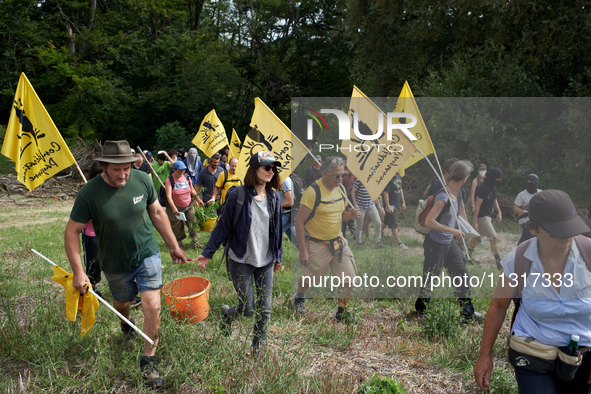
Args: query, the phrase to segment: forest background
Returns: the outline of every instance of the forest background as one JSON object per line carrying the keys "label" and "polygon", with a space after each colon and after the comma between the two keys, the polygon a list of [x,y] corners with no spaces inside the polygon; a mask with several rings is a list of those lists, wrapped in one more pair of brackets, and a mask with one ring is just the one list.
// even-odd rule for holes
{"label": "forest background", "polygon": [[[0,139],[4,134],[20,73],[25,72],[66,141],[124,139],[145,149],[173,148],[179,143],[188,148],[205,114],[214,108],[229,134],[234,127],[242,139],[247,132],[256,96],[261,98],[288,126],[290,122],[290,101],[292,97],[349,97],[354,84],[370,97],[397,97],[406,79],[417,97],[589,97],[591,92],[591,22],[589,8],[585,1],[482,1],[452,0],[444,2],[421,0],[394,1],[386,0],[216,0],[54,0],[50,1],[0,0],[0,110]],[[510,130],[465,127],[444,131],[429,129],[440,159],[456,156],[505,170],[504,193],[514,194],[523,189],[524,176],[533,171],[540,176],[542,189],[559,188],[567,191],[579,204],[589,204],[591,165],[591,135],[586,127],[558,127],[536,132],[530,128]]]}

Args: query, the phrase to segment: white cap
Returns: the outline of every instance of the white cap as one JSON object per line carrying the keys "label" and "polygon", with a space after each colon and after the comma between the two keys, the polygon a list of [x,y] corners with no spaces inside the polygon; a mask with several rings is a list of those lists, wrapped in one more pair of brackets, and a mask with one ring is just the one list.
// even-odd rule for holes
{"label": "white cap", "polygon": [[579,342],[580,338],[580,336],[575,334],[572,334],[570,339],[572,340],[570,341]]}

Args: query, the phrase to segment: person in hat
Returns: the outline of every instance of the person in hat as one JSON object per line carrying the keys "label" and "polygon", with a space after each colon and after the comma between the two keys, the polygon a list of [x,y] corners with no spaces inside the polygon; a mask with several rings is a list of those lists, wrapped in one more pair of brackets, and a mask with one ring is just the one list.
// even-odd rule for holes
{"label": "person in hat", "polygon": [[[497,198],[498,193],[497,188],[501,183],[503,176],[502,170],[498,168],[493,168],[487,172],[484,180],[482,184],[476,188],[476,199],[474,209],[473,222],[472,226],[483,236],[490,238],[490,246],[498,269],[500,269],[500,257],[498,245],[498,236],[492,224],[492,214],[497,211],[496,220],[498,224],[502,219],[502,213],[499,206]],[[469,259],[478,265],[478,261],[473,258],[473,252],[481,237],[472,237],[469,243]]]}
{"label": "person in hat", "polygon": [[520,240],[518,241],[518,245],[527,240],[533,237],[526,225],[529,202],[534,195],[541,191],[538,187],[539,185],[539,177],[535,174],[529,174],[526,178],[526,189],[520,192],[515,199],[513,208],[514,212],[518,217],[519,224],[522,226],[522,234]]}
{"label": "person in hat", "polygon": [[[186,238],[185,229],[185,223],[188,228],[193,248],[197,247],[199,243],[197,239],[197,231],[195,227],[195,213],[194,202],[197,202],[197,194],[188,175],[184,172],[187,168],[182,161],[178,161],[173,164],[173,174],[166,179],[165,183],[165,187],[168,204],[166,210],[167,215],[177,241],[181,246],[181,241]],[[181,218],[179,213],[183,213],[185,217]]]}
{"label": "person in hat", "polygon": [[[83,270],[78,234],[91,219],[99,244],[99,259],[102,271],[109,284],[115,309],[130,320],[130,302],[139,290],[141,297],[144,316],[143,332],[154,341],[154,346],[144,341],[144,355],[140,360],[140,366],[147,384],[152,387],[162,387],[164,380],[157,367],[156,351],[160,324],[160,289],[162,285],[161,257],[158,243],[153,233],[153,226],[160,233],[169,250],[173,264],[185,263],[186,259],[176,240],[165,212],[160,205],[150,177],[141,171],[131,171],[131,166],[137,159],[132,153],[127,141],[105,141],[102,156],[96,159],[104,171],[81,188],[76,198],[65,231],[65,248],[73,273],[73,286],[81,293],[87,292],[85,286],[91,282]],[[134,332],[130,326],[121,321],[121,329],[127,338]]]}
{"label": "person in hat", "polygon": [[[261,151],[252,155],[244,180],[244,184],[227,196],[223,212],[203,252],[197,259],[199,267],[205,269],[209,261],[222,243],[227,241],[228,253],[228,274],[238,295],[238,304],[233,307],[222,305],[222,319],[220,327],[224,335],[230,336],[232,322],[241,315],[255,317],[254,333],[252,343],[252,352],[257,352],[265,343],[272,305],[273,272],[280,269],[282,257],[282,223],[280,197],[277,191],[281,184],[278,168],[282,165],[269,152]],[[243,204],[236,209],[240,194],[244,199]]]}
{"label": "person in hat", "polygon": [[314,155],[315,160],[313,162],[312,166],[307,169],[305,173],[304,178],[305,186],[308,187],[318,179],[322,178],[323,174],[320,168],[322,163],[322,159],[320,155]]}
{"label": "person in hat", "polygon": [[[510,350],[517,348],[512,344],[529,337],[548,347],[566,347],[573,333],[579,336],[578,347],[591,347],[591,310],[590,293],[591,273],[582,255],[588,256],[591,248],[589,239],[578,235],[591,230],[578,215],[573,203],[567,193],[559,190],[545,190],[534,195],[529,202],[529,221],[527,225],[534,237],[514,249],[501,261],[502,271],[486,315],[479,355],[474,369],[475,381],[482,390],[488,389],[493,365],[491,353],[512,298],[520,297],[510,332]],[[520,353],[526,355],[512,358],[519,393],[569,393],[574,394],[591,392],[591,353],[583,350],[582,363],[572,380],[566,381],[557,377],[558,370],[549,372],[541,372],[538,363],[527,354],[527,348],[521,348]],[[522,266],[524,259],[531,263],[529,271]]]}

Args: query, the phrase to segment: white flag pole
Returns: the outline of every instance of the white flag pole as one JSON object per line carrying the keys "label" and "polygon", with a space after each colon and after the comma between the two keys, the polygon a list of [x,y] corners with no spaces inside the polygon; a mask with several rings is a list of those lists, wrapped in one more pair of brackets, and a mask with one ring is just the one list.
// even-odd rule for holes
{"label": "white flag pole", "polygon": [[[89,288],[88,284],[85,284],[85,288],[93,295],[102,303],[108,308],[112,311],[122,320],[135,330],[137,332],[148,342],[152,345],[154,345],[154,341],[151,339],[130,321],[121,314],[109,304],[105,300],[99,296],[90,288]],[[39,256],[52,265],[57,267],[57,265],[43,255],[38,252],[34,249],[30,250]]]}

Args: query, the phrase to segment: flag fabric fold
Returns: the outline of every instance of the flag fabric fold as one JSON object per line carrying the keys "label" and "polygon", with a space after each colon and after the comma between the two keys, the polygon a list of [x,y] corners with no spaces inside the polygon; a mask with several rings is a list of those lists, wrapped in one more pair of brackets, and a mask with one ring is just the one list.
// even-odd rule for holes
{"label": "flag fabric fold", "polygon": [[386,114],[362,92],[354,86],[349,109],[349,113],[352,127],[357,127],[359,133],[365,137],[378,134],[378,129],[382,129],[381,137],[371,140],[364,140],[358,137],[352,128],[351,133],[350,146],[346,147],[345,141],[341,141],[341,150],[347,157],[347,167],[364,185],[373,200],[377,199],[388,183],[416,150],[413,144],[400,129],[392,129],[392,139],[389,140],[386,130]]}
{"label": "flag fabric fold", "polygon": [[45,180],[76,163],[68,147],[25,74],[21,73],[14,98],[10,116],[2,148],[0,152],[14,162],[18,180],[26,186],[30,191],[43,184]]}
{"label": "flag fabric fold", "polygon": [[[417,119],[417,124],[411,129],[411,133],[417,137],[415,144],[425,156],[435,153],[435,149],[432,142],[429,134],[414,97],[407,81],[406,80],[401,92],[394,112],[403,112],[413,114]],[[398,172],[402,178],[403,177],[406,169],[424,158],[422,154],[417,150],[401,167]]]}
{"label": "flag fabric fold", "polygon": [[278,171],[283,179],[285,179],[307,154],[307,148],[275,114],[264,103],[258,96],[255,100],[255,107],[251,121],[249,132],[245,138],[240,152],[239,163],[236,172],[242,180],[248,168],[248,164],[251,156],[255,153],[262,150],[269,152],[282,164]]}
{"label": "flag fabric fold", "polygon": [[241,147],[242,145],[238,136],[235,130],[236,129],[232,129],[232,136],[230,144],[230,150],[232,157],[239,158],[240,156]]}
{"label": "flag fabric fold", "polygon": [[97,298],[89,292],[82,294],[73,287],[73,274],[69,273],[55,264],[54,271],[53,280],[63,286],[65,290],[66,300],[66,318],[71,321],[76,321],[77,312],[80,312],[81,318],[81,338],[91,331],[91,327],[96,323],[95,312],[99,306],[99,302]]}
{"label": "flag fabric fold", "polygon": [[203,151],[208,158],[226,146],[229,145],[224,126],[219,119],[214,108],[204,118],[195,137],[193,138],[192,143],[198,147],[202,151]]}

